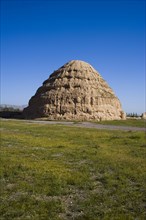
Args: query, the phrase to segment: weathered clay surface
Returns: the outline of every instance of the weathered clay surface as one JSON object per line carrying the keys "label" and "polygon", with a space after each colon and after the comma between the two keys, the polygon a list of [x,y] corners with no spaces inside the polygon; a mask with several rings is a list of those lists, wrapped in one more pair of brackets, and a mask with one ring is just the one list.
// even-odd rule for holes
{"label": "weathered clay surface", "polygon": [[28,107],[24,109],[24,113],[25,117],[30,118],[35,118],[46,117],[51,120],[94,120],[106,120],[125,119],[125,115],[122,110],[121,105],[119,99],[115,95],[113,91],[106,82],[96,70],[92,66],[85,62],[77,60],[72,60],[74,61],[69,62],[57,70],[53,72],[50,76],[37,91],[35,95],[30,99]]}
{"label": "weathered clay surface", "polygon": [[143,113],[142,114],[142,119],[146,119],[146,112],[145,112]]}

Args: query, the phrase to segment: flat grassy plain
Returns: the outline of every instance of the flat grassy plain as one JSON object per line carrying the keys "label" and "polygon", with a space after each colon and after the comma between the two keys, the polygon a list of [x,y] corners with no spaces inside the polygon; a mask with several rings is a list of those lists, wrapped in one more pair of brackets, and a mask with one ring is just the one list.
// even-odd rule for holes
{"label": "flat grassy plain", "polygon": [[121,131],[101,130],[82,128],[69,127],[61,125],[56,125],[34,124],[26,122],[13,120],[8,122],[1,120],[1,153],[0,160],[1,180],[1,194],[0,219],[39,220],[96,220],[100,219],[119,220],[146,219],[146,149],[145,132],[136,131]]}
{"label": "flat grassy plain", "polygon": [[95,122],[98,124],[109,125],[126,126],[141,127],[146,127],[146,120],[142,119],[128,119],[126,120],[117,120],[107,121]]}

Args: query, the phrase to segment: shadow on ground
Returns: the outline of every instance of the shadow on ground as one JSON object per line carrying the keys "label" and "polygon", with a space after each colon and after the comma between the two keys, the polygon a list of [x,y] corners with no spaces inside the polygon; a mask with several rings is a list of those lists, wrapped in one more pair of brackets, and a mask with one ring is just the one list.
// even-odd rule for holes
{"label": "shadow on ground", "polygon": [[24,119],[23,112],[21,111],[0,111],[0,116],[1,118],[5,118],[20,119]]}

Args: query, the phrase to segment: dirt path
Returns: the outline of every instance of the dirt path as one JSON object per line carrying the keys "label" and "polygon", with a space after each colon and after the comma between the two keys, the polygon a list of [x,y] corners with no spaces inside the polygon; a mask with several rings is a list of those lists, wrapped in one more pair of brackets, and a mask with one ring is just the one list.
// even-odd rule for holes
{"label": "dirt path", "polygon": [[34,120],[30,120],[26,122],[32,123],[47,124],[57,124],[69,126],[78,127],[92,128],[99,129],[116,130],[134,131],[146,131],[146,128],[142,128],[129,126],[120,126],[110,125],[106,125],[98,124],[90,122],[73,122],[57,121],[42,121]]}
{"label": "dirt path", "polygon": [[[75,122],[59,121],[50,121],[34,120],[19,120],[18,118],[18,121],[22,121],[27,123],[44,124],[51,124],[49,125],[53,124],[54,126],[54,124],[70,126],[76,127],[80,127],[91,128],[100,129],[113,130],[117,130],[134,131],[146,131],[146,127],[144,128],[128,126],[122,126],[110,125],[106,125],[98,124],[91,122]],[[5,119],[1,118],[1,120],[15,120],[13,119]]]}

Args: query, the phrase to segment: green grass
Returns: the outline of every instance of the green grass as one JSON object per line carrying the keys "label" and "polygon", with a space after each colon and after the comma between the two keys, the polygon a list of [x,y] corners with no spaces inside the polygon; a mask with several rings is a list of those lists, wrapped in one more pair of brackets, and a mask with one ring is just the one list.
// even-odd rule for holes
{"label": "green grass", "polygon": [[141,127],[146,127],[146,120],[142,119],[129,119],[125,120],[117,120],[107,121],[95,122],[99,124],[110,125],[125,126]]}
{"label": "green grass", "polygon": [[28,219],[37,220],[82,220],[115,219],[113,220],[125,219],[129,220],[133,219],[146,219],[146,200],[145,196],[146,192],[146,149],[145,136],[144,132],[130,132],[87,129],[83,128],[67,127],[60,125],[43,125],[32,124],[21,121],[1,121],[1,154],[0,158],[1,182],[1,192],[0,219],[15,219],[24,220]]}

